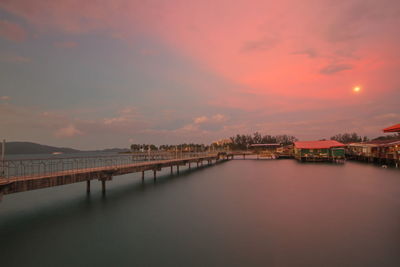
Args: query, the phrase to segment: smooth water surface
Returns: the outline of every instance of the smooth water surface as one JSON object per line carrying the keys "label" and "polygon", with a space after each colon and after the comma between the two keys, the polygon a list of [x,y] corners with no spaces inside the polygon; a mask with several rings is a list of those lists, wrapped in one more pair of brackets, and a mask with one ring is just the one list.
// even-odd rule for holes
{"label": "smooth water surface", "polygon": [[120,176],[107,183],[107,194],[103,197],[100,191],[100,183],[92,182],[92,193],[86,196],[84,183],[58,187],[5,196],[0,204],[0,246],[1,266],[400,266],[400,169],[385,169],[361,163],[349,162],[343,165],[325,164],[302,164],[292,160],[234,160],[212,166],[184,171],[179,175],[169,176],[169,169],[160,174],[154,184],[150,171],[143,185],[138,174]]}

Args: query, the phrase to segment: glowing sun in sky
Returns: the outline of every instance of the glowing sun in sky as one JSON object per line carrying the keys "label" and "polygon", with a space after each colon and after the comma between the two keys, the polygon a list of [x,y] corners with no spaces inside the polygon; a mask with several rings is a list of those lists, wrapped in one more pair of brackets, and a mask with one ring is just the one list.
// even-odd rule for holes
{"label": "glowing sun in sky", "polygon": [[353,88],[353,92],[358,93],[361,91],[361,87],[359,86],[357,86]]}

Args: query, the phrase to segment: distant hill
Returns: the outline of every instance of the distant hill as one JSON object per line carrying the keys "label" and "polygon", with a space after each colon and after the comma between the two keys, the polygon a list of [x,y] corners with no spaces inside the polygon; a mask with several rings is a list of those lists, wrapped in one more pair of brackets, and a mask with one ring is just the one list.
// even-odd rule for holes
{"label": "distant hill", "polygon": [[[6,146],[6,153],[7,155],[14,154],[50,154],[55,152],[70,153],[78,153],[82,151],[70,148],[56,147],[29,142],[7,142],[5,148]],[[2,146],[2,144],[0,144],[0,149]]]}
{"label": "distant hill", "polygon": [[131,150],[129,149],[115,148],[112,148],[108,149],[99,150],[87,151],[81,151],[84,152],[103,152],[110,153],[112,152],[117,153],[124,152],[128,152]]}
{"label": "distant hill", "polygon": [[[124,149],[116,148],[100,150],[90,151],[85,151],[69,148],[61,147],[57,147],[45,145],[29,142],[6,142],[6,155],[17,154],[51,154],[55,152],[59,152],[67,154],[67,153],[71,153],[94,152],[117,152],[115,153],[129,151],[129,149]],[[0,150],[1,152],[2,143],[0,143]]]}

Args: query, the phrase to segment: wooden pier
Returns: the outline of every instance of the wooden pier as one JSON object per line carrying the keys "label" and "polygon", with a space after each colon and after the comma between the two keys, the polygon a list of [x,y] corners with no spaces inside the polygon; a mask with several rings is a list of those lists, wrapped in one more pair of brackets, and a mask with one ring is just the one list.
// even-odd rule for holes
{"label": "wooden pier", "polygon": [[[226,153],[213,153],[206,154],[202,153],[197,155],[180,155],[180,158],[173,158],[161,160],[153,160],[138,162],[130,163],[114,162],[107,166],[71,168],[66,170],[52,170],[49,166],[50,171],[40,173],[34,173],[27,175],[18,175],[22,172],[16,171],[8,175],[8,177],[0,177],[0,199],[5,195],[15,193],[69,184],[82,182],[86,182],[86,193],[90,192],[91,181],[96,180],[101,182],[102,186],[102,192],[106,193],[106,182],[111,181],[116,176],[133,173],[141,173],[142,181],[144,181],[146,171],[152,171],[154,182],[157,178],[157,172],[164,168],[169,168],[172,175],[174,170],[179,174],[179,167],[189,165],[190,169],[194,163],[198,167],[203,165],[204,161],[209,165],[222,161],[226,161],[232,157]],[[16,166],[17,162],[8,162],[8,168],[13,168],[9,166]],[[51,164],[51,160],[40,160],[46,164]],[[130,160],[133,155],[126,155]],[[84,162],[84,158],[80,158],[80,162]]]}

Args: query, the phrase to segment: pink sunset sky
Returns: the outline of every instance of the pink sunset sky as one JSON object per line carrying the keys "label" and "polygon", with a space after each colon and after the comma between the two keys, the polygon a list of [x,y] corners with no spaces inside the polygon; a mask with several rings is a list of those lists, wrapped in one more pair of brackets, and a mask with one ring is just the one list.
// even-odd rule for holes
{"label": "pink sunset sky", "polygon": [[[400,122],[400,2],[395,0],[285,0],[278,1],[240,0],[187,1],[171,0],[128,1],[124,0],[105,1],[51,0],[0,0],[0,103],[1,137],[13,141],[28,141],[86,149],[109,147],[127,147],[131,143],[177,143],[188,142],[207,143],[239,133],[286,134],[294,135],[303,140],[327,138],[338,133],[354,132],[371,137],[382,135],[381,129]],[[358,92],[352,91],[357,86],[362,89]]]}

